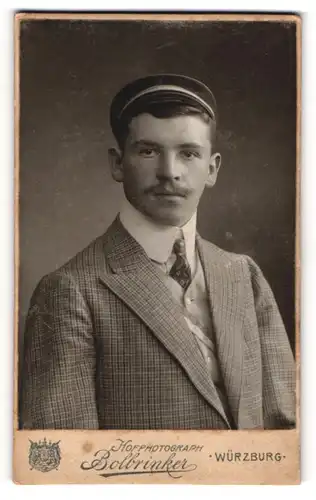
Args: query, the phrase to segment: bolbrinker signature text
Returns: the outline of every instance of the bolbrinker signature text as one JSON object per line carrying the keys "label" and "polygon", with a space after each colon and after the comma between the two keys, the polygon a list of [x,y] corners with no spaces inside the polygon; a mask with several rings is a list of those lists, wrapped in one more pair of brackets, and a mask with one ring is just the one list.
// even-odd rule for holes
{"label": "bolbrinker signature text", "polygon": [[[163,474],[167,474],[174,479],[179,479],[186,473],[194,471],[198,466],[182,454],[189,452],[201,452],[204,446],[173,444],[175,445],[147,444],[134,444],[131,440],[125,441],[121,439],[117,439],[115,443],[108,449],[101,449],[95,452],[91,461],[82,461],[80,468],[86,471],[93,470],[104,478],[121,475]],[[158,456],[154,456],[156,452]]]}

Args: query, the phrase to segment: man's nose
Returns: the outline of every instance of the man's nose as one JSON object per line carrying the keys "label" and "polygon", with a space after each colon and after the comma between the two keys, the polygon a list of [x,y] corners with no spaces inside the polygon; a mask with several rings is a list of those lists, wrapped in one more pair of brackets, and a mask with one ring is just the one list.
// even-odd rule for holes
{"label": "man's nose", "polygon": [[165,153],[160,155],[159,159],[159,163],[157,173],[157,179],[162,180],[179,180],[181,176],[181,166],[177,159],[175,154],[169,153]]}

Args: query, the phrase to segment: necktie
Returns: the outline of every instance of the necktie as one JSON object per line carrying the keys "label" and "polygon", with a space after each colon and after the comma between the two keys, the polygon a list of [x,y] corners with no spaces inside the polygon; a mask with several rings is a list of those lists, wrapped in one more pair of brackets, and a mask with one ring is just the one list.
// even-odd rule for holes
{"label": "necktie", "polygon": [[175,241],[173,248],[173,252],[176,254],[176,259],[171,269],[169,274],[173,279],[179,283],[185,291],[191,283],[191,271],[189,263],[186,256],[185,243],[184,238],[180,238]]}

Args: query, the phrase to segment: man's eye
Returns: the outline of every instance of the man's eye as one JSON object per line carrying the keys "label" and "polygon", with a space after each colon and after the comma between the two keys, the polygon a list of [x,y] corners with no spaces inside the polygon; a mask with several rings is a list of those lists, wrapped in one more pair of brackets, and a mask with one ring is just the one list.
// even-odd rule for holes
{"label": "man's eye", "polygon": [[139,150],[139,154],[144,157],[153,157],[156,153],[156,151],[152,148],[143,148]]}
{"label": "man's eye", "polygon": [[196,158],[200,158],[200,154],[196,151],[193,151],[185,150],[181,152],[182,157],[189,160]]}

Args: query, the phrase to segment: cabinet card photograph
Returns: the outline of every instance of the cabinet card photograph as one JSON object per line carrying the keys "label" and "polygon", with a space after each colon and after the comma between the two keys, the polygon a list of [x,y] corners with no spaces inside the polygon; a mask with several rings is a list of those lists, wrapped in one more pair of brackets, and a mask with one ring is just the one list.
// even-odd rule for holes
{"label": "cabinet card photograph", "polygon": [[16,336],[14,469],[16,482],[23,484],[140,482],[151,483],[253,484],[294,483],[299,482],[299,247],[300,56],[301,32],[300,17],[291,15],[81,14],[19,14],[15,18],[15,44]]}

